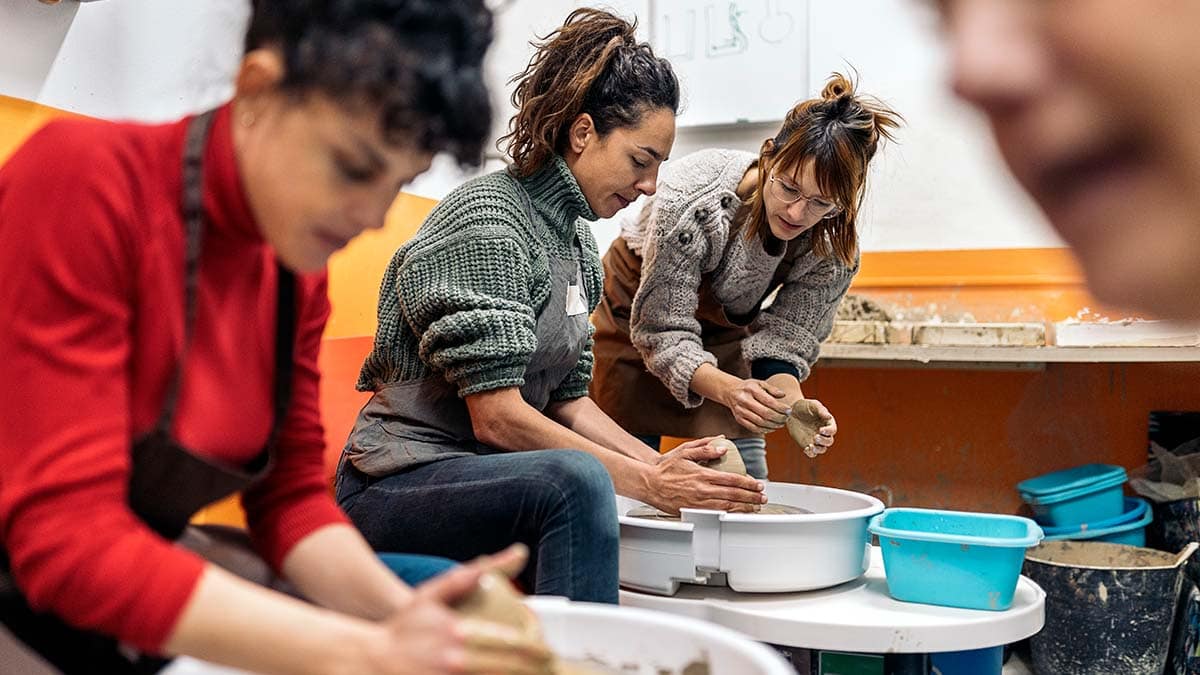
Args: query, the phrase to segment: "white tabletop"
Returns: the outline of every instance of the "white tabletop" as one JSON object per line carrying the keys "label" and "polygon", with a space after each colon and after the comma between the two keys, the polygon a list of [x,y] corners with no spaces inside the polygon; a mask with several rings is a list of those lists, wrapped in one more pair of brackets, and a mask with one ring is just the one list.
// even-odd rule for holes
{"label": "white tabletop", "polygon": [[727,588],[683,584],[675,596],[667,597],[626,590],[620,592],[620,604],[704,619],[739,631],[759,641],[800,648],[878,653],[931,653],[982,648],[1011,643],[1037,633],[1043,626],[1045,593],[1024,575],[1019,579],[1012,606],[1003,612],[963,609],[896,601],[888,593],[879,548],[872,547],[870,568],[862,578],[828,589],[796,593],[739,593]]}

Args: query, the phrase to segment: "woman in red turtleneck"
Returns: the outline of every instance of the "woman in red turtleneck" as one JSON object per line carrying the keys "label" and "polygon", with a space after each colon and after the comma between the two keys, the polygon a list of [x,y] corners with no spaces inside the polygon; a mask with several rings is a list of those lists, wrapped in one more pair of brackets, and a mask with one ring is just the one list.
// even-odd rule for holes
{"label": "woman in red turtleneck", "polygon": [[[434,152],[450,151],[462,162],[477,158],[489,124],[479,64],[490,37],[490,17],[479,0],[432,3],[318,3],[257,0],[233,101],[213,112],[160,127],[87,121],[55,121],[31,138],[0,170],[0,532],[0,657],[8,673],[21,644],[63,672],[134,672],[160,655],[187,655],[261,672],[464,672],[499,667],[532,670],[546,655],[493,627],[480,639],[445,606],[473,587],[481,568],[520,564],[521,551],[470,565],[412,590],[394,577],[337,509],[322,476],[323,436],[318,413],[317,349],[329,310],[324,269],[326,258],[367,227],[379,227],[399,187],[427,168]],[[183,529],[195,509],[238,488],[243,491],[253,549],[315,607],[227,572],[194,551],[222,551],[210,536]]]}

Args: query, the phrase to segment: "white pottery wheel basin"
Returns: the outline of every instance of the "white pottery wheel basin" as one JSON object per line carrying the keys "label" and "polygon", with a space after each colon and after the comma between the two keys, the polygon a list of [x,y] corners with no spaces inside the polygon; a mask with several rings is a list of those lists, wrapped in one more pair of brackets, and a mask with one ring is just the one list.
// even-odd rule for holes
{"label": "white pottery wheel basin", "polygon": [[866,526],[870,517],[884,510],[883,502],[869,495],[840,489],[800,484],[767,482],[764,488],[769,501],[798,507],[812,513],[785,515],[740,514],[701,509],[682,509],[680,523],[625,516],[642,502],[620,496],[616,497],[620,524],[620,582],[628,588],[666,595],[675,594],[680,583],[720,583],[720,572],[729,588],[743,592],[785,592],[828,588],[860,577],[868,567],[869,537]]}

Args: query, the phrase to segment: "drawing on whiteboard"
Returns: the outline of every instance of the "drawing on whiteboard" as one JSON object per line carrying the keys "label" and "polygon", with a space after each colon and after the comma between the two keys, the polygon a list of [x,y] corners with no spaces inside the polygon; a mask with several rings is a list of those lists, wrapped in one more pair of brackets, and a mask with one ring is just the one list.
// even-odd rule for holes
{"label": "drawing on whiteboard", "polygon": [[809,0],[639,0],[645,3],[649,38],[657,53],[672,61],[687,102],[677,121],[679,125],[692,127],[750,122],[778,121],[780,111],[788,110],[808,87]]}
{"label": "drawing on whiteboard", "polygon": [[706,55],[710,58],[730,56],[745,52],[748,45],[748,40],[740,25],[740,16],[746,12],[740,10],[736,2],[727,2],[727,11],[728,35],[724,36],[720,34],[722,20],[719,16],[719,10],[711,4],[706,7],[706,22],[707,32]]}
{"label": "drawing on whiteboard", "polygon": [[678,14],[666,13],[662,16],[662,36],[659,48],[665,57],[670,60],[677,59],[685,59],[690,60],[695,57],[696,11],[688,9]]}
{"label": "drawing on whiteboard", "polygon": [[[792,36],[798,22],[785,0],[762,0],[760,9],[758,3],[753,3],[757,8],[752,12],[746,4],[732,1],[704,3],[704,57],[719,58],[745,53],[751,47],[751,41],[742,25],[748,23],[751,30],[757,22],[757,33],[764,43],[775,45],[782,44]],[[651,31],[657,35],[657,47],[667,59],[693,60],[697,58],[699,31],[698,8],[681,8],[674,11],[663,11]]]}
{"label": "drawing on whiteboard", "polygon": [[765,42],[773,44],[781,44],[791,35],[796,22],[792,14],[784,9],[784,0],[763,0],[766,7],[766,14],[759,24],[759,35]]}

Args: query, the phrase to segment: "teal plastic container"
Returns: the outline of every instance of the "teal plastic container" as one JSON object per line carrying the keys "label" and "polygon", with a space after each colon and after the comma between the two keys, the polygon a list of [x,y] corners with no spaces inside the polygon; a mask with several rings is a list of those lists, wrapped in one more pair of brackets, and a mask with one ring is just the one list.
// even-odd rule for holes
{"label": "teal plastic container", "polygon": [[891,508],[873,517],[868,525],[868,530],[879,537],[889,594],[898,600],[918,603],[997,611],[1008,609],[1011,605],[1026,549],[1037,545],[1043,538],[1042,530],[1033,520],[1017,516],[912,508]]}
{"label": "teal plastic container", "polygon": [[1045,540],[1077,540],[1100,541],[1143,547],[1146,542],[1145,530],[1153,519],[1153,513],[1145,499],[1137,498],[1125,498],[1126,512],[1120,518],[1089,524],[1084,524],[1071,528],[1044,528]]}
{"label": "teal plastic container", "polygon": [[1023,481],[1017,485],[1017,489],[1024,501],[1030,505],[1035,518],[1040,524],[1060,527],[1115,518],[1122,516],[1124,504],[1122,485],[1127,477],[1124,467],[1101,464],[1089,464],[1043,475]]}

